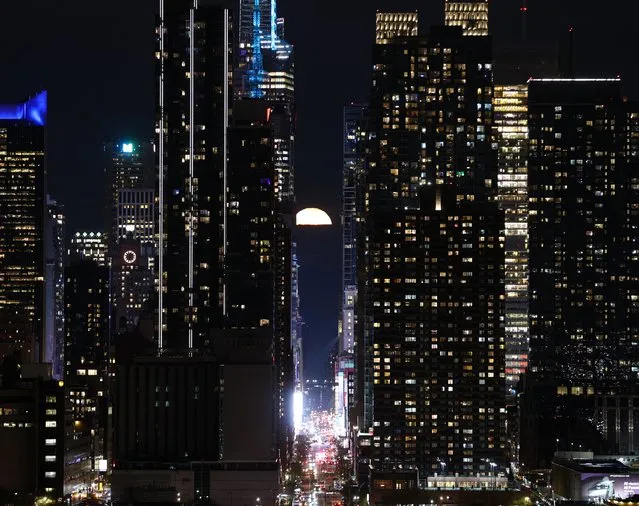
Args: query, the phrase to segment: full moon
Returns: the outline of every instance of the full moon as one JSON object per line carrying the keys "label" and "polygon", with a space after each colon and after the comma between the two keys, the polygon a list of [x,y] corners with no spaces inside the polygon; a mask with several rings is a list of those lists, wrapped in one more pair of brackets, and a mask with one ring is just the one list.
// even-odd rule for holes
{"label": "full moon", "polygon": [[320,209],[316,208],[307,208],[298,212],[296,216],[296,226],[323,226],[332,225],[332,221],[328,214],[324,211]]}

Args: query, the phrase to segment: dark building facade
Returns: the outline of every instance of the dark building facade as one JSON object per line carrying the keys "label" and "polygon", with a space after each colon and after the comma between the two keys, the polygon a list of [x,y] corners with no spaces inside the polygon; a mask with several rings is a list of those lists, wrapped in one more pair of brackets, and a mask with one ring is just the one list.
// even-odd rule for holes
{"label": "dark building facade", "polygon": [[224,292],[222,270],[225,222],[226,134],[228,123],[230,88],[229,78],[232,62],[232,37],[230,12],[220,6],[179,1],[162,3],[157,25],[157,45],[158,105],[157,116],[159,183],[159,251],[158,268],[160,273],[159,310],[162,319],[158,331],[158,345],[178,349],[210,347],[209,331],[213,328],[221,328]]}
{"label": "dark building facade", "polygon": [[116,377],[114,425],[116,437],[114,451],[115,469],[126,469],[140,462],[154,462],[159,466],[199,460],[210,461],[217,460],[219,456],[218,408],[219,404],[219,374],[217,362],[210,357],[188,357],[167,355],[162,357],[142,356],[118,366]]}
{"label": "dark building facade", "polygon": [[22,103],[16,104],[0,105],[0,354],[6,354],[17,348],[23,350],[24,357],[34,362],[40,362],[44,350],[45,308],[45,294],[44,277],[45,267],[44,232],[47,213],[46,204],[46,146],[47,92],[44,91]]}
{"label": "dark building facade", "polygon": [[65,269],[65,353],[64,378],[66,389],[67,406],[66,413],[65,492],[70,493],[90,486],[98,476],[100,459],[106,461],[110,435],[108,429],[109,391],[109,367],[110,327],[109,268],[90,260],[75,261]]}
{"label": "dark building facade", "polygon": [[496,205],[497,155],[493,138],[491,40],[483,36],[465,37],[460,27],[433,27],[428,37],[396,37],[374,47],[373,87],[366,131],[363,240],[358,245],[358,269],[359,273],[357,342],[359,367],[358,398],[366,429],[373,427],[372,464],[376,470],[393,470],[399,465],[415,465],[425,476],[443,471],[468,476],[490,472],[494,465],[500,465],[504,449],[505,410],[504,365],[504,283],[503,214]]}
{"label": "dark building facade", "polygon": [[42,364],[24,364],[20,365],[16,355],[6,356],[0,369],[2,376],[2,384],[0,388],[0,441],[3,451],[0,467],[0,489],[19,501],[35,496],[46,497],[54,501],[63,498],[64,456],[65,452],[64,437],[64,393],[63,382],[52,379],[50,366]]}
{"label": "dark building facade", "polygon": [[275,501],[279,484],[276,438],[276,399],[273,395],[276,379],[272,355],[272,335],[268,329],[214,332],[212,337],[215,344],[214,354],[192,352],[188,354],[174,354],[166,350],[160,355],[152,351],[152,342],[120,335],[116,347],[118,362],[116,376],[114,421],[116,438],[113,480],[113,499],[116,504],[127,504],[132,501],[154,504],[213,500],[224,506],[247,502],[249,496],[262,498],[265,503]]}
{"label": "dark building facade", "polygon": [[52,364],[53,378],[58,379],[63,379],[64,355],[64,344],[65,340],[64,329],[65,316],[64,295],[64,270],[66,263],[67,252],[65,247],[66,233],[64,207],[56,201],[47,196],[47,225],[45,231],[46,270],[45,279],[46,314],[45,337],[45,350],[43,361]]}
{"label": "dark building facade", "polygon": [[266,101],[246,99],[235,102],[233,124],[229,131],[229,148],[230,154],[228,177],[228,206],[225,265],[225,329],[265,329],[272,334],[272,346],[269,351],[276,366],[276,386],[278,435],[284,454],[290,437],[294,373],[291,340],[291,279],[292,253],[290,218],[286,204],[281,202],[278,193],[276,168],[274,162],[275,132],[272,123],[271,106]]}
{"label": "dark building facade", "polygon": [[229,131],[229,150],[232,154],[227,177],[229,191],[228,195],[227,240],[225,261],[226,301],[225,321],[228,328],[273,328],[274,275],[275,237],[275,217],[273,210],[276,200],[274,188],[275,178],[273,159],[273,132],[268,123],[269,106],[263,101],[245,100],[236,102],[234,109],[234,123]]}
{"label": "dark building facade", "polygon": [[531,355],[522,427],[522,459],[530,466],[547,465],[554,448],[565,449],[568,442],[607,451],[597,428],[591,424],[595,394],[636,383],[636,345],[639,332],[637,310],[637,246],[636,126],[633,105],[622,100],[620,79],[542,79],[529,81],[530,156],[529,160],[530,328]]}

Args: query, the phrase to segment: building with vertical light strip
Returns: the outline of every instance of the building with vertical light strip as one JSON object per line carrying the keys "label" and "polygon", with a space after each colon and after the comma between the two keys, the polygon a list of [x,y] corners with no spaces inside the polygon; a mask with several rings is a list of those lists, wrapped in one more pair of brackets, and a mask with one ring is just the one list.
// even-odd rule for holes
{"label": "building with vertical light strip", "polygon": [[527,164],[528,130],[527,84],[495,85],[493,107],[498,146],[498,200],[505,213],[505,246],[506,312],[505,316],[506,346],[506,383],[508,390],[514,392],[521,376],[525,373],[528,363],[528,197]]}
{"label": "building with vertical light strip", "polygon": [[47,93],[46,90],[22,103],[0,105],[0,349],[3,355],[17,349],[23,352],[23,360],[41,362],[43,349],[45,307],[45,287],[44,283],[45,265],[44,231],[47,213],[46,204],[46,147]]}
{"label": "building with vertical light strip", "polygon": [[183,350],[211,346],[210,333],[212,328],[221,328],[224,308],[224,286],[222,272],[225,240],[226,130],[228,125],[232,52],[231,14],[227,9],[206,2],[182,1],[162,1],[157,27],[157,88],[158,103],[156,132],[159,173],[158,192],[159,219],[158,224],[159,248],[158,255],[159,285],[158,302],[161,321],[158,325],[158,343],[160,347]]}
{"label": "building with vertical light strip", "polygon": [[488,0],[445,0],[445,24],[448,26],[458,26],[462,27],[464,35],[471,36],[487,36],[489,33],[489,4]]}

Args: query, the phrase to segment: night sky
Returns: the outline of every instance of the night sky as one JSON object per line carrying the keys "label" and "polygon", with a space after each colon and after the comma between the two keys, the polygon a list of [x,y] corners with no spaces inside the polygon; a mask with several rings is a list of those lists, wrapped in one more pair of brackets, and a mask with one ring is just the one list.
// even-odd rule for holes
{"label": "night sky", "polygon": [[[66,206],[70,232],[80,228],[101,227],[103,184],[99,155],[102,141],[110,137],[132,136],[150,138],[153,134],[154,102],[153,60],[155,0],[1,0],[0,13],[0,102],[16,102],[41,89],[49,89],[49,193]],[[370,62],[375,10],[419,10],[422,29],[443,22],[443,0],[280,0],[277,13],[286,18],[286,38],[295,45],[298,124],[296,151],[296,189],[299,206],[323,207],[339,225],[341,170],[341,107],[351,100],[364,100],[370,85]],[[529,0],[529,39],[564,40],[569,25],[576,29],[576,66],[580,76],[622,75],[627,96],[639,100],[639,70],[636,57],[637,35],[635,28],[639,4],[634,0]],[[305,231],[299,235],[299,254],[301,261],[302,314],[307,322],[304,338],[307,375],[324,375],[327,352],[336,335],[341,279],[340,229],[338,225],[330,230]],[[491,29],[498,44],[519,37],[519,0],[493,0],[491,4]]]}

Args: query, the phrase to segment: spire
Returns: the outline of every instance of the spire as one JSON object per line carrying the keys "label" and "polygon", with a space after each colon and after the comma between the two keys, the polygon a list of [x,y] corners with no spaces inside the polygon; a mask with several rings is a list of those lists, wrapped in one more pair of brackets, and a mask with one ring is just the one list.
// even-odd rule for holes
{"label": "spire", "polygon": [[527,17],[528,11],[527,0],[522,0],[522,4],[520,8],[521,16],[521,32],[522,40],[525,41],[527,40]]}
{"label": "spire", "polygon": [[262,98],[264,91],[259,87],[263,80],[263,67],[261,43],[261,30],[260,25],[261,21],[260,0],[254,0],[253,17],[253,43],[250,67],[248,71],[249,89],[249,94],[251,98]]}

